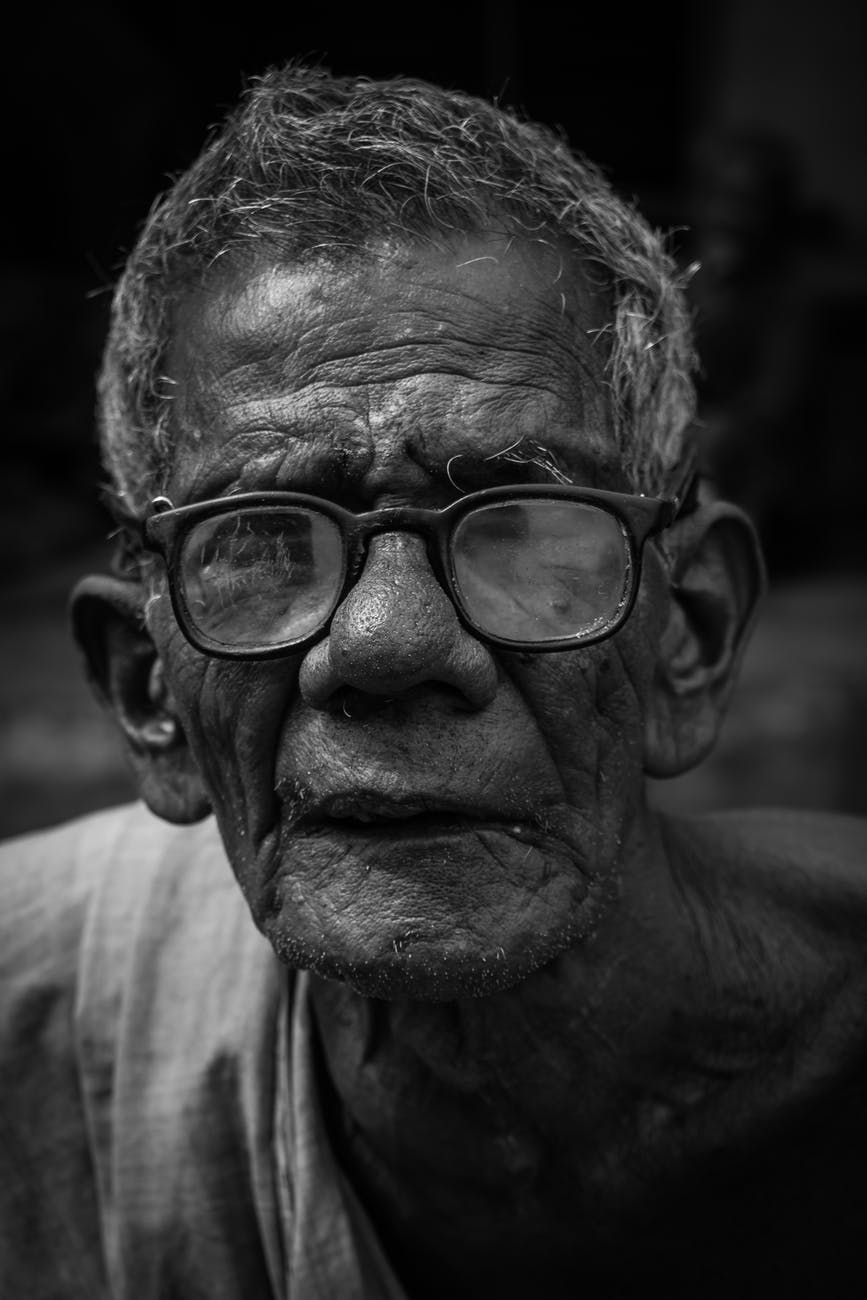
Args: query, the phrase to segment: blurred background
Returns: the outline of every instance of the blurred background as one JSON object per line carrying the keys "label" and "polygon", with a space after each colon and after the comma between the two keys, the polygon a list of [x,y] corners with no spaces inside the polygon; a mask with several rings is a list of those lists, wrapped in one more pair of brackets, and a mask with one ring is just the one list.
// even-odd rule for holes
{"label": "blurred background", "polygon": [[0,293],[3,503],[0,518],[0,835],[31,829],[133,796],[116,731],[91,700],[66,628],[65,598],[77,575],[105,563],[106,520],[94,489],[100,476],[93,432],[93,386],[112,282],[155,193],[194,157],[207,129],[236,98],[244,79],[293,54],[318,59],[340,73],[415,75],[493,97],[563,129],[574,146],[602,164],[618,189],[667,229],[683,267],[699,261],[691,290],[704,366],[700,413],[711,454],[709,468],[724,490],[751,509],[764,535],[771,590],[717,754],[693,774],[653,786],[657,803],[683,810],[766,803],[867,813],[867,457],[862,394],[867,368],[867,8],[858,0],[673,0],[662,8],[525,0],[475,3],[245,6],[229,24],[210,6],[114,3],[19,10],[3,69],[5,178]]}

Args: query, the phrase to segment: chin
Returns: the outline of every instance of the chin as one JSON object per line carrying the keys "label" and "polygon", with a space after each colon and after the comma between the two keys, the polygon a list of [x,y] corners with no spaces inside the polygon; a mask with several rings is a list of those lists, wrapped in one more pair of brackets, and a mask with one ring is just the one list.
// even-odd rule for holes
{"label": "chin", "polygon": [[316,952],[288,938],[275,938],[271,939],[277,956],[293,969],[307,969],[321,977],[345,983],[361,996],[386,1000],[414,1000],[424,1002],[444,1002],[467,998],[480,998],[503,992],[519,984],[536,970],[555,958],[571,944],[565,937],[563,943],[541,946],[518,957],[511,957],[502,949],[487,954],[449,951],[445,945],[440,949],[426,943],[376,958],[356,960],[324,950]]}
{"label": "chin", "polygon": [[572,847],[550,835],[518,838],[501,827],[486,827],[469,834],[463,831],[417,836],[332,832],[283,843],[279,862],[268,861],[258,875],[260,887],[245,890],[256,923],[284,964],[345,983],[365,997],[439,1002],[495,994],[515,986],[593,933],[610,891],[601,889],[601,877],[584,870]]}
{"label": "chin", "polygon": [[589,937],[598,919],[597,910],[582,909],[579,915],[552,931],[506,936],[504,943],[493,943],[452,933],[439,936],[418,926],[413,930],[384,928],[375,944],[361,942],[344,926],[320,936],[317,944],[273,920],[262,929],[280,960],[292,969],[307,969],[321,977],[342,982],[364,997],[388,1000],[414,1000],[433,1003],[491,996],[518,986],[531,975]]}

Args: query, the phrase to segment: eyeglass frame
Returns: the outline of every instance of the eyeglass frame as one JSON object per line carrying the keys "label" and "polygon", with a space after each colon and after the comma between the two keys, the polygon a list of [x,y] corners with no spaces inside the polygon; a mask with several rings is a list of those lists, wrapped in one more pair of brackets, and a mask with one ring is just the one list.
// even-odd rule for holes
{"label": "eyeglass frame", "polygon": [[[150,502],[151,513],[141,524],[141,543],[145,550],[160,554],[166,567],[171,605],[180,630],[192,647],[212,657],[235,660],[267,660],[302,653],[326,636],[337,611],[362,574],[371,536],[392,532],[413,532],[424,537],[434,576],[449,597],[461,625],[485,644],[517,653],[547,653],[573,650],[603,641],[620,629],[632,612],[639,588],[645,543],[695,506],[697,475],[691,474],[682,492],[669,499],[563,484],[509,484],[469,493],[440,509],[396,505],[358,514],[313,494],[284,491],[247,492],[175,507],[168,497],[158,496]],[[626,545],[626,592],[612,621],[588,635],[530,641],[504,639],[479,627],[462,606],[449,541],[461,518],[479,507],[505,501],[526,499],[566,500],[601,506],[620,522]],[[277,646],[232,647],[210,640],[197,630],[184,597],[178,574],[182,547],[190,528],[203,520],[249,507],[275,507],[296,506],[318,512],[337,524],[343,547],[344,580],[330,612],[316,632]]]}

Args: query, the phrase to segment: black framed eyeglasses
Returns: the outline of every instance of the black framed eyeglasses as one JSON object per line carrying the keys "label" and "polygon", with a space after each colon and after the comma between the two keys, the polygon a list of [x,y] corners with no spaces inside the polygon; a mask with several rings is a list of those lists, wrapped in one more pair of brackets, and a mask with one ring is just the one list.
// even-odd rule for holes
{"label": "black framed eyeglasses", "polygon": [[326,500],[296,492],[245,493],[175,508],[165,496],[156,499],[144,524],[144,545],[165,560],[173,610],[184,636],[199,650],[214,657],[262,659],[303,651],[326,634],[334,614],[361,573],[371,536],[405,530],[424,536],[435,575],[451,599],[462,625],[487,644],[523,652],[560,651],[588,645],[613,634],[629,616],[637,593],[645,541],[671,524],[687,502],[571,486],[513,485],[476,491],[439,510],[397,506],[356,514]]}

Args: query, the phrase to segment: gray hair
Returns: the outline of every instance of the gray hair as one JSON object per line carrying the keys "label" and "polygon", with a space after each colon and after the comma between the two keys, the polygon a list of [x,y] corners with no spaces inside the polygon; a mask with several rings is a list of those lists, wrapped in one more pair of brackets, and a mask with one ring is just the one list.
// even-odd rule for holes
{"label": "gray hair", "polygon": [[613,320],[600,332],[621,461],[634,489],[654,493],[666,490],[688,453],[684,436],[694,411],[693,350],[681,281],[661,238],[620,198],[595,166],[573,152],[553,131],[469,95],[408,79],[335,78],[322,69],[289,64],[252,81],[239,105],[193,164],[152,208],[117,287],[99,387],[100,431],[111,496],[120,516],[140,517],[150,496],[161,490],[171,455],[170,399],[162,376],[176,302],[221,258],[254,256],[268,245],[297,263],[317,259],[334,263],[363,252],[366,241],[386,237],[415,242],[454,230],[475,234],[493,225],[520,236],[566,239],[580,257],[600,268],[613,302]]}

